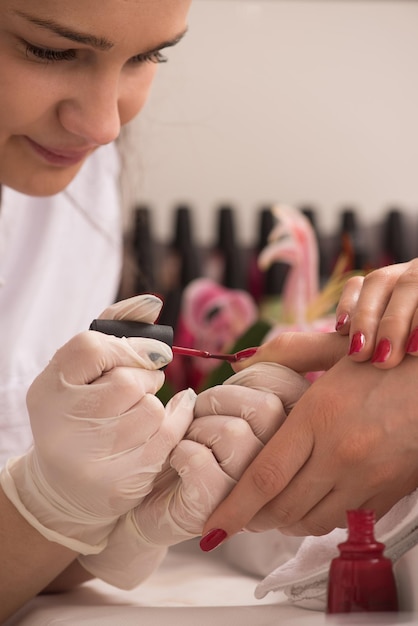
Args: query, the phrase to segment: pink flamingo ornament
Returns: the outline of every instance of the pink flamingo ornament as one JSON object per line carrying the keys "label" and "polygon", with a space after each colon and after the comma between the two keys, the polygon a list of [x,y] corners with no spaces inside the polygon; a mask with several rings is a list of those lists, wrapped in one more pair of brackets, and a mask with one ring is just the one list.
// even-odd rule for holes
{"label": "pink flamingo ornament", "polygon": [[[246,291],[227,288],[208,278],[199,278],[190,282],[183,292],[180,316],[175,333],[174,342],[178,345],[191,348],[202,349],[211,353],[228,352],[238,339],[258,318],[259,313],[255,301]],[[183,388],[185,384],[197,388],[207,374],[220,364],[211,359],[183,358],[179,354],[173,363],[166,368],[166,377],[176,389]]]}
{"label": "pink flamingo ornament", "polygon": [[[338,261],[331,277],[321,291],[319,283],[319,256],[317,239],[311,224],[304,214],[291,206],[280,204],[272,209],[277,222],[270,234],[268,244],[261,252],[258,258],[259,267],[265,272],[271,264],[278,261],[286,263],[290,266],[280,300],[279,314],[268,309],[265,311],[273,327],[264,340],[266,341],[285,331],[315,330],[321,332],[329,332],[335,329],[335,320],[333,312],[344,283],[350,273],[345,271],[347,267],[346,255]],[[313,373],[308,376],[312,381],[319,375]]]}
{"label": "pink flamingo ornament", "polygon": [[281,318],[282,323],[295,325],[300,329],[305,328],[308,322],[309,305],[319,293],[319,257],[316,237],[313,229],[309,221],[301,212],[287,205],[277,205],[272,210],[277,222],[270,234],[268,244],[261,252],[258,258],[258,263],[261,270],[265,271],[275,262],[280,261],[289,265],[290,269],[287,275],[282,295],[282,307]]}

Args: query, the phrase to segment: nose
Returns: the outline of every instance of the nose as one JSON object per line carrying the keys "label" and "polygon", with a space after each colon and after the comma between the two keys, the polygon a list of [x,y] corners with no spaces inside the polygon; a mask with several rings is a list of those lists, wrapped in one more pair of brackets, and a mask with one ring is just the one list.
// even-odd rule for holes
{"label": "nose", "polygon": [[97,146],[110,143],[118,137],[121,127],[119,108],[119,83],[118,79],[111,81],[99,77],[95,80],[91,80],[79,85],[77,91],[72,91],[71,95],[60,102],[58,109],[58,117],[63,127],[72,134],[81,137],[90,144]]}

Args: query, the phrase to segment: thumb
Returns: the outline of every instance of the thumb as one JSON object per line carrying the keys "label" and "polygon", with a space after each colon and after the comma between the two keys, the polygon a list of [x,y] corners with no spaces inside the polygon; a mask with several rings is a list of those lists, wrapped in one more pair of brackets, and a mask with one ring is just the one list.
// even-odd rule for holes
{"label": "thumb", "polygon": [[269,362],[278,363],[300,373],[327,370],[348,353],[348,337],[335,332],[328,333],[318,332],[284,332],[259,347],[256,353],[251,357],[233,364],[234,371],[238,372],[258,362]]}
{"label": "thumb", "polygon": [[124,320],[137,321],[151,323],[155,322],[159,315],[163,304],[160,298],[152,294],[143,294],[124,300],[120,301],[106,308],[101,314],[100,319]]}
{"label": "thumb", "polygon": [[[76,336],[56,352],[49,365],[38,378],[54,380],[70,385],[88,385],[94,382],[98,382],[104,374],[108,374],[117,368],[132,368],[152,371],[154,374],[149,379],[158,381],[158,385],[152,393],[156,393],[165,377],[161,371],[156,378],[155,372],[169,363],[172,357],[171,349],[164,343],[154,339],[144,338],[117,338],[97,332],[86,331]],[[57,382],[51,389],[56,389]]]}

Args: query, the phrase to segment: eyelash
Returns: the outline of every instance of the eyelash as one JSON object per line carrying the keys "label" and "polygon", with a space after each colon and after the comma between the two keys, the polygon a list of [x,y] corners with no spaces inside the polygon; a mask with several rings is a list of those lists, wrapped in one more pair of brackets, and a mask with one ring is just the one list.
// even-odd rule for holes
{"label": "eyelash", "polygon": [[26,44],[26,56],[31,56],[36,58],[40,60],[52,62],[55,61],[69,61],[75,59],[75,51],[70,49],[61,51],[38,47],[30,44]]}
{"label": "eyelash", "polygon": [[[31,56],[43,61],[50,62],[70,61],[76,58],[76,51],[71,49],[61,51],[39,47],[26,43],[26,55]],[[137,55],[128,60],[132,64],[137,64],[149,62],[154,63],[163,63],[167,62],[167,58],[159,51],[153,51],[155,52],[146,53]]]}
{"label": "eyelash", "polygon": [[160,52],[162,51],[155,51],[153,52],[144,54],[140,54],[130,59],[129,62],[133,64],[138,63],[149,62],[158,64],[167,62],[167,57]]}

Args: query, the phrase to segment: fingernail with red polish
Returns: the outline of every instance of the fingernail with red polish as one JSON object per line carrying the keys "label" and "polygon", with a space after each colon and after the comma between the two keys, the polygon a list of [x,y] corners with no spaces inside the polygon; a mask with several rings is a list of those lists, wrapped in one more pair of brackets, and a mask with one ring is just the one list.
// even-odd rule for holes
{"label": "fingernail with red polish", "polygon": [[244,349],[236,353],[235,356],[236,361],[241,361],[251,357],[255,355],[258,349],[257,347],[254,347],[250,348]]}
{"label": "fingernail with red polish", "polygon": [[418,352],[418,327],[411,332],[411,333],[408,339],[406,347],[406,353],[414,353]]}
{"label": "fingernail with red polish", "polygon": [[392,350],[392,346],[390,340],[386,338],[384,338],[379,341],[371,360],[372,363],[384,363],[388,359],[390,355]]}
{"label": "fingernail with red polish", "polygon": [[349,315],[347,313],[343,313],[345,314],[342,314],[337,318],[335,330],[337,331],[339,330],[347,323],[349,319]]}
{"label": "fingernail with red polish", "polygon": [[208,552],[214,549],[220,545],[227,537],[227,533],[222,529],[213,529],[203,536],[200,541],[200,547],[203,552]]}
{"label": "fingernail with red polish", "polygon": [[359,331],[353,335],[351,342],[350,347],[348,354],[351,355],[357,353],[361,351],[365,344],[365,338],[364,334]]}

